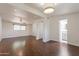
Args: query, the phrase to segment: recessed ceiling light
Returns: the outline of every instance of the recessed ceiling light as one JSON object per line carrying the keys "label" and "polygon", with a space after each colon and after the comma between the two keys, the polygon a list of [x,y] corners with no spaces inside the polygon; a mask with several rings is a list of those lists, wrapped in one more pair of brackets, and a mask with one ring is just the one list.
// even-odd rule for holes
{"label": "recessed ceiling light", "polygon": [[44,12],[45,14],[49,14],[54,12],[54,8],[50,7],[46,7],[48,8],[45,8]]}

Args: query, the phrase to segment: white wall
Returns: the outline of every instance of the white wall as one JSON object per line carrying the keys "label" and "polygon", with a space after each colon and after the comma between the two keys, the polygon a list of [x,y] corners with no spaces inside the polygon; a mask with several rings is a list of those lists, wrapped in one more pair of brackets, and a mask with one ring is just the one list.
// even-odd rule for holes
{"label": "white wall", "polygon": [[59,41],[59,20],[66,19],[64,18],[68,19],[68,26],[67,24],[68,34],[67,33],[68,38],[67,36],[68,43],[76,46],[79,46],[79,13],[73,13],[75,14],[64,15],[51,17],[51,31],[50,29],[51,33],[51,36],[52,40]]}
{"label": "white wall", "polygon": [[2,37],[5,38],[14,37],[25,36],[33,34],[32,33],[32,29],[31,31],[32,27],[31,29],[32,25],[26,25],[26,30],[24,31],[14,31],[13,28],[13,23],[8,22],[4,21],[2,23]]}
{"label": "white wall", "polygon": [[57,19],[53,17],[51,17],[50,20],[50,40],[59,41],[59,24],[58,19]]}
{"label": "white wall", "polygon": [[[59,21],[64,19],[68,19],[68,22],[67,27],[68,31],[67,36],[68,44],[73,44],[71,45],[79,46],[79,13],[75,13],[66,15],[55,16],[51,17],[48,19],[47,20],[43,19],[44,24],[43,27],[43,35],[42,33],[43,38],[43,42],[46,42],[52,40],[56,41],[60,41],[59,38]],[[41,19],[40,21],[37,22],[40,23]],[[35,31],[36,33],[37,28]],[[41,26],[37,27],[40,28],[40,27]],[[47,21],[48,20],[50,21]]]}
{"label": "white wall", "polygon": [[2,19],[0,17],[0,42],[2,38]]}
{"label": "white wall", "polygon": [[68,40],[69,44],[70,44],[74,45],[79,46],[79,25],[78,27],[79,23],[79,14],[75,14],[71,15],[67,18],[69,19],[68,22]]}

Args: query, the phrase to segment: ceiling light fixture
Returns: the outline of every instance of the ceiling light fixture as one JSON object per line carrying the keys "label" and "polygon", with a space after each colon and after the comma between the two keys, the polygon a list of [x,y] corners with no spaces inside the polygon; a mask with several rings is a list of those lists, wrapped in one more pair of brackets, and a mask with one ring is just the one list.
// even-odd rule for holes
{"label": "ceiling light fixture", "polygon": [[40,3],[42,4],[43,12],[46,14],[50,14],[54,12],[55,8],[55,3]]}
{"label": "ceiling light fixture", "polygon": [[44,13],[46,14],[50,14],[54,12],[54,8],[52,7],[48,7],[44,9]]}

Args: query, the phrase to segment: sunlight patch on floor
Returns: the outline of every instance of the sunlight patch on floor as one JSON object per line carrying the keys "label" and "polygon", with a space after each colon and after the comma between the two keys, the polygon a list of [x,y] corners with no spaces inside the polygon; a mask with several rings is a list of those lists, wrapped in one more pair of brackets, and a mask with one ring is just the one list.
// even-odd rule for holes
{"label": "sunlight patch on floor", "polygon": [[59,54],[59,56],[69,56],[69,53],[67,44],[61,43],[60,42]]}

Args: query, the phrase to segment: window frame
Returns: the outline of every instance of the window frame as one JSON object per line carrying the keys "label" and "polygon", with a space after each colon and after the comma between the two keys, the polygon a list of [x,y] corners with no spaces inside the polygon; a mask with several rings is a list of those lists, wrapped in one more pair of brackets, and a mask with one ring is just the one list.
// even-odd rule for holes
{"label": "window frame", "polygon": [[[26,26],[24,25],[17,24],[13,24],[13,30],[16,31],[25,31],[26,30]],[[19,26],[19,29],[15,29],[15,26]],[[24,29],[22,28],[25,27]]]}

